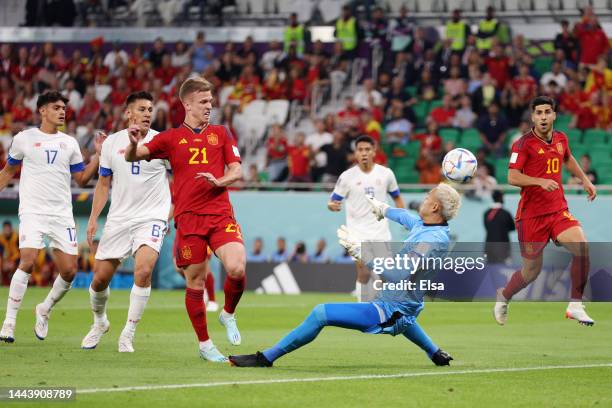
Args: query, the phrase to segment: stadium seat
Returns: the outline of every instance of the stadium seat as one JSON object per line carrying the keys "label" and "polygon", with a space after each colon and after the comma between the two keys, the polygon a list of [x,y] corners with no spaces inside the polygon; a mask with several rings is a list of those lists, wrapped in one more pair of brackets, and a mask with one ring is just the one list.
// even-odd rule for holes
{"label": "stadium seat", "polygon": [[255,118],[260,118],[264,116],[266,109],[267,102],[263,100],[253,100],[243,108],[243,115]]}
{"label": "stadium seat", "polygon": [[556,119],[555,122],[555,126],[558,130],[565,131],[565,129],[569,129],[569,125],[572,119],[572,115],[570,114],[558,114]]}
{"label": "stadium seat", "polygon": [[456,145],[460,137],[460,132],[458,129],[450,128],[444,128],[439,130],[439,134],[445,142],[448,141],[453,141]]}
{"label": "stadium seat", "polygon": [[582,131],[579,129],[569,129],[565,132],[568,138],[568,140],[570,144],[570,148],[573,148],[575,144],[582,144]]}
{"label": "stadium seat", "polygon": [[234,86],[224,86],[219,92],[219,104],[220,106],[224,106],[226,104],[229,97],[234,90]]}
{"label": "stadium seat", "polygon": [[467,128],[469,129],[464,129],[461,135],[460,142],[463,145],[481,145],[482,143],[478,129],[472,128]]}
{"label": "stadium seat", "polygon": [[289,111],[289,101],[285,100],[273,100],[268,103],[265,112],[266,122],[270,125],[276,123],[284,124],[287,119]]}
{"label": "stadium seat", "polygon": [[[320,12],[324,22],[329,23],[333,22],[339,18],[341,13],[342,6],[346,3],[342,0],[322,0],[318,5],[318,9]],[[314,6],[311,3],[310,10],[310,15],[312,16]],[[301,3],[305,5],[312,2],[303,1],[305,2],[299,1]],[[283,2],[283,0],[278,1]]]}
{"label": "stadium seat", "polygon": [[500,158],[502,159],[497,159],[495,162],[495,177],[499,184],[507,184],[508,166],[508,159],[504,158]]}
{"label": "stadium seat", "polygon": [[534,63],[534,67],[536,71],[539,75],[543,75],[545,73],[550,71],[552,66],[553,58],[548,56],[544,56],[546,57],[539,57],[535,58]]}
{"label": "stadium seat", "polygon": [[251,14],[263,14],[268,13],[269,9],[269,7],[268,0],[249,0],[250,10]]}
{"label": "stadium seat", "polygon": [[610,152],[606,150],[602,151],[603,150],[591,150],[588,152],[591,157],[592,162],[593,166],[597,166],[605,164],[609,164],[611,160]]}
{"label": "stadium seat", "polygon": [[432,100],[430,103],[429,108],[429,112],[435,108],[438,107],[443,106],[443,101],[440,99],[436,99],[438,100]]}
{"label": "stadium seat", "polygon": [[471,0],[447,0],[447,10],[449,13],[456,9],[459,9],[463,11],[473,11],[473,1]]}
{"label": "stadium seat", "polygon": [[583,144],[588,146],[597,143],[607,143],[607,134],[605,130],[597,129],[588,129],[584,132],[583,139]]}
{"label": "stadium seat", "polygon": [[429,102],[425,101],[421,101],[417,103],[412,107],[415,114],[416,115],[418,124],[424,124],[427,116],[429,112]]}

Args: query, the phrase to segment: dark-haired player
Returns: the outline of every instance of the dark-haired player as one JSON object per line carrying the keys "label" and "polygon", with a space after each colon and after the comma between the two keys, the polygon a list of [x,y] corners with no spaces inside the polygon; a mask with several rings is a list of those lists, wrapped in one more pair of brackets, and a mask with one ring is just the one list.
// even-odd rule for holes
{"label": "dark-haired player", "polygon": [[134,130],[141,145],[155,138],[158,132],[150,128],[153,108],[153,97],[147,92],[138,92],[127,96],[125,112],[129,127],[111,135],[103,143],[100,161],[100,174],[94,194],[92,208],[87,230],[87,238],[91,247],[97,230],[98,218],[108,199],[112,185],[111,204],[102,235],[95,257],[94,274],[89,290],[94,322],[89,331],[82,341],[82,349],[94,349],[110,325],[106,313],[106,305],[109,295],[109,284],[120,263],[130,256],[134,256],[134,282],[131,292],[126,324],[119,337],[118,352],[134,352],[133,341],[137,324],[142,316],[151,292],[151,275],[159,254],[167,228],[171,202],[166,162],[162,160],[127,162],[124,156],[125,150],[130,143],[128,132]]}
{"label": "dark-haired player", "polygon": [[19,237],[20,259],[19,265],[12,278],[9,291],[6,315],[0,334],[0,341],[13,342],[17,314],[26,291],[35,260],[40,249],[45,247],[45,238],[49,238],[49,245],[54,251],[54,259],[59,273],[46,299],[35,307],[36,321],[35,334],[38,339],[44,340],[48,332],[48,318],[53,307],[68,292],[77,270],[77,258],[78,250],[75,224],[72,212],[71,177],[81,186],[85,186],[97,171],[99,162],[98,158],[101,142],[97,137],[95,141],[96,151],[86,168],[84,164],[79,145],[75,138],[61,132],[57,129],[64,125],[67,99],[58,92],[51,91],[38,96],[37,109],[41,117],[40,128],[29,128],[14,136],[7,163],[0,173],[0,190],[5,188],[20,166],[22,166],[19,188]]}
{"label": "dark-haired player", "polygon": [[227,358],[219,352],[208,335],[203,291],[207,268],[207,251],[208,245],[221,261],[227,274],[224,284],[225,302],[219,317],[221,324],[225,326],[228,340],[232,345],[240,345],[241,339],[234,313],[245,287],[246,279],[245,274],[246,254],[239,225],[236,221],[230,201],[227,186],[240,179],[242,174],[239,151],[231,134],[226,127],[209,124],[213,98],[213,85],[202,77],[194,77],[186,80],[180,87],[179,96],[186,113],[185,122],[179,127],[162,132],[150,142],[140,146],[136,137],[130,134],[131,143],[126,150],[125,158],[130,161],[164,159],[169,161],[173,172],[175,224],[177,228],[175,246],[177,268],[182,268],[186,279],[186,290],[185,303],[188,314],[199,341],[200,356],[208,361],[226,362]]}
{"label": "dark-haired player", "polygon": [[515,219],[523,260],[523,266],[521,270],[514,273],[505,288],[498,290],[497,301],[494,308],[494,318],[501,326],[507,322],[508,304],[512,296],[536,279],[541,271],[543,258],[542,251],[550,239],[566,247],[573,255],[571,267],[571,298],[566,311],[566,317],[585,325],[593,325],[594,321],[585,312],[582,299],[589,272],[589,257],[587,240],[580,224],[569,211],[563,191],[561,169],[563,163],[572,175],[582,180],[590,202],[596,198],[596,188],[585,174],[571,153],[566,134],[552,129],[556,118],[555,101],[548,97],[538,96],[531,103],[533,128],[513,144],[509,165],[508,183],[521,188],[521,197]]}
{"label": "dark-haired player", "polygon": [[[366,198],[368,195],[374,197],[380,201],[385,202],[388,194],[392,197],[396,208],[404,208],[404,203],[394,174],[391,169],[374,163],[374,158],[376,151],[375,141],[370,136],[361,136],[356,139],[355,146],[355,158],[358,164],[341,173],[328,203],[328,209],[332,211],[342,211],[342,201],[346,199],[346,224],[352,235],[360,241],[391,241],[391,235],[387,221],[378,222],[369,216],[370,208]],[[373,288],[372,275],[368,268],[358,262],[356,263],[357,275],[356,289],[358,301],[367,302],[373,300],[376,294]]]}

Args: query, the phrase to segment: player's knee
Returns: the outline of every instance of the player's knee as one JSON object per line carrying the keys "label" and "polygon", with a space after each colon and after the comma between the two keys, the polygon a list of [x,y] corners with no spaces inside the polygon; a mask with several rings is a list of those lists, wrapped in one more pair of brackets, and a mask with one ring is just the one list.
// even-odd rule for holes
{"label": "player's knee", "polygon": [[60,275],[64,281],[68,282],[72,282],[72,281],[76,275],[77,269],[77,267],[76,262],[74,265],[70,265],[65,267],[60,271]]}
{"label": "player's knee", "polygon": [[244,276],[245,272],[245,266],[244,262],[238,261],[231,261],[226,263],[228,264],[224,266],[226,271],[229,276],[236,279],[241,277]]}
{"label": "player's knee", "polygon": [[134,270],[134,275],[135,279],[140,278],[145,279],[150,278],[153,268],[152,266],[148,265],[137,265]]}
{"label": "player's knee", "polygon": [[105,277],[101,276],[97,276],[95,274],[90,286],[94,291],[99,292],[104,290],[109,286],[110,280]]}
{"label": "player's knee", "polygon": [[327,316],[324,304],[318,304],[318,305],[314,307],[309,317],[316,321],[317,322],[319,326],[324,326],[327,322]]}
{"label": "player's knee", "polygon": [[33,268],[34,264],[34,260],[32,259],[21,259],[19,265],[19,269],[27,273],[32,273]]}

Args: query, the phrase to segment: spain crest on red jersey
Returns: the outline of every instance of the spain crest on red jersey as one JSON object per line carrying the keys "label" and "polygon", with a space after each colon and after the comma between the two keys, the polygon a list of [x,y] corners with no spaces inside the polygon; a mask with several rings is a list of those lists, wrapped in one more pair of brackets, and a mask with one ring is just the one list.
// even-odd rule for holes
{"label": "spain crest on red jersey", "polygon": [[216,134],[212,133],[208,135],[207,136],[207,140],[209,145],[217,145],[218,143],[218,137]]}
{"label": "spain crest on red jersey", "polygon": [[181,249],[181,255],[183,259],[188,260],[192,258],[192,252],[190,246],[183,246]]}
{"label": "spain crest on red jersey", "polygon": [[556,145],[557,150],[559,154],[563,155],[564,149],[563,151],[563,146],[561,142],[558,142]]}

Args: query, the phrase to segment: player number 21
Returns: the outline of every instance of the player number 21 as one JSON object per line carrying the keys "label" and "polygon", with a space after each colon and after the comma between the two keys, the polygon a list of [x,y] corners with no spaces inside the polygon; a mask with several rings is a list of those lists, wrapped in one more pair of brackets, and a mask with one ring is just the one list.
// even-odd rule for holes
{"label": "player number 21", "polygon": [[[197,148],[189,148],[189,150],[192,154],[192,155],[189,161],[189,164],[207,164],[208,162],[206,152],[206,148],[199,149]],[[201,156],[201,161],[200,158],[200,154]]]}
{"label": "player number 21", "polygon": [[547,169],[546,174],[558,173],[560,169],[560,162],[558,158],[547,159]]}

